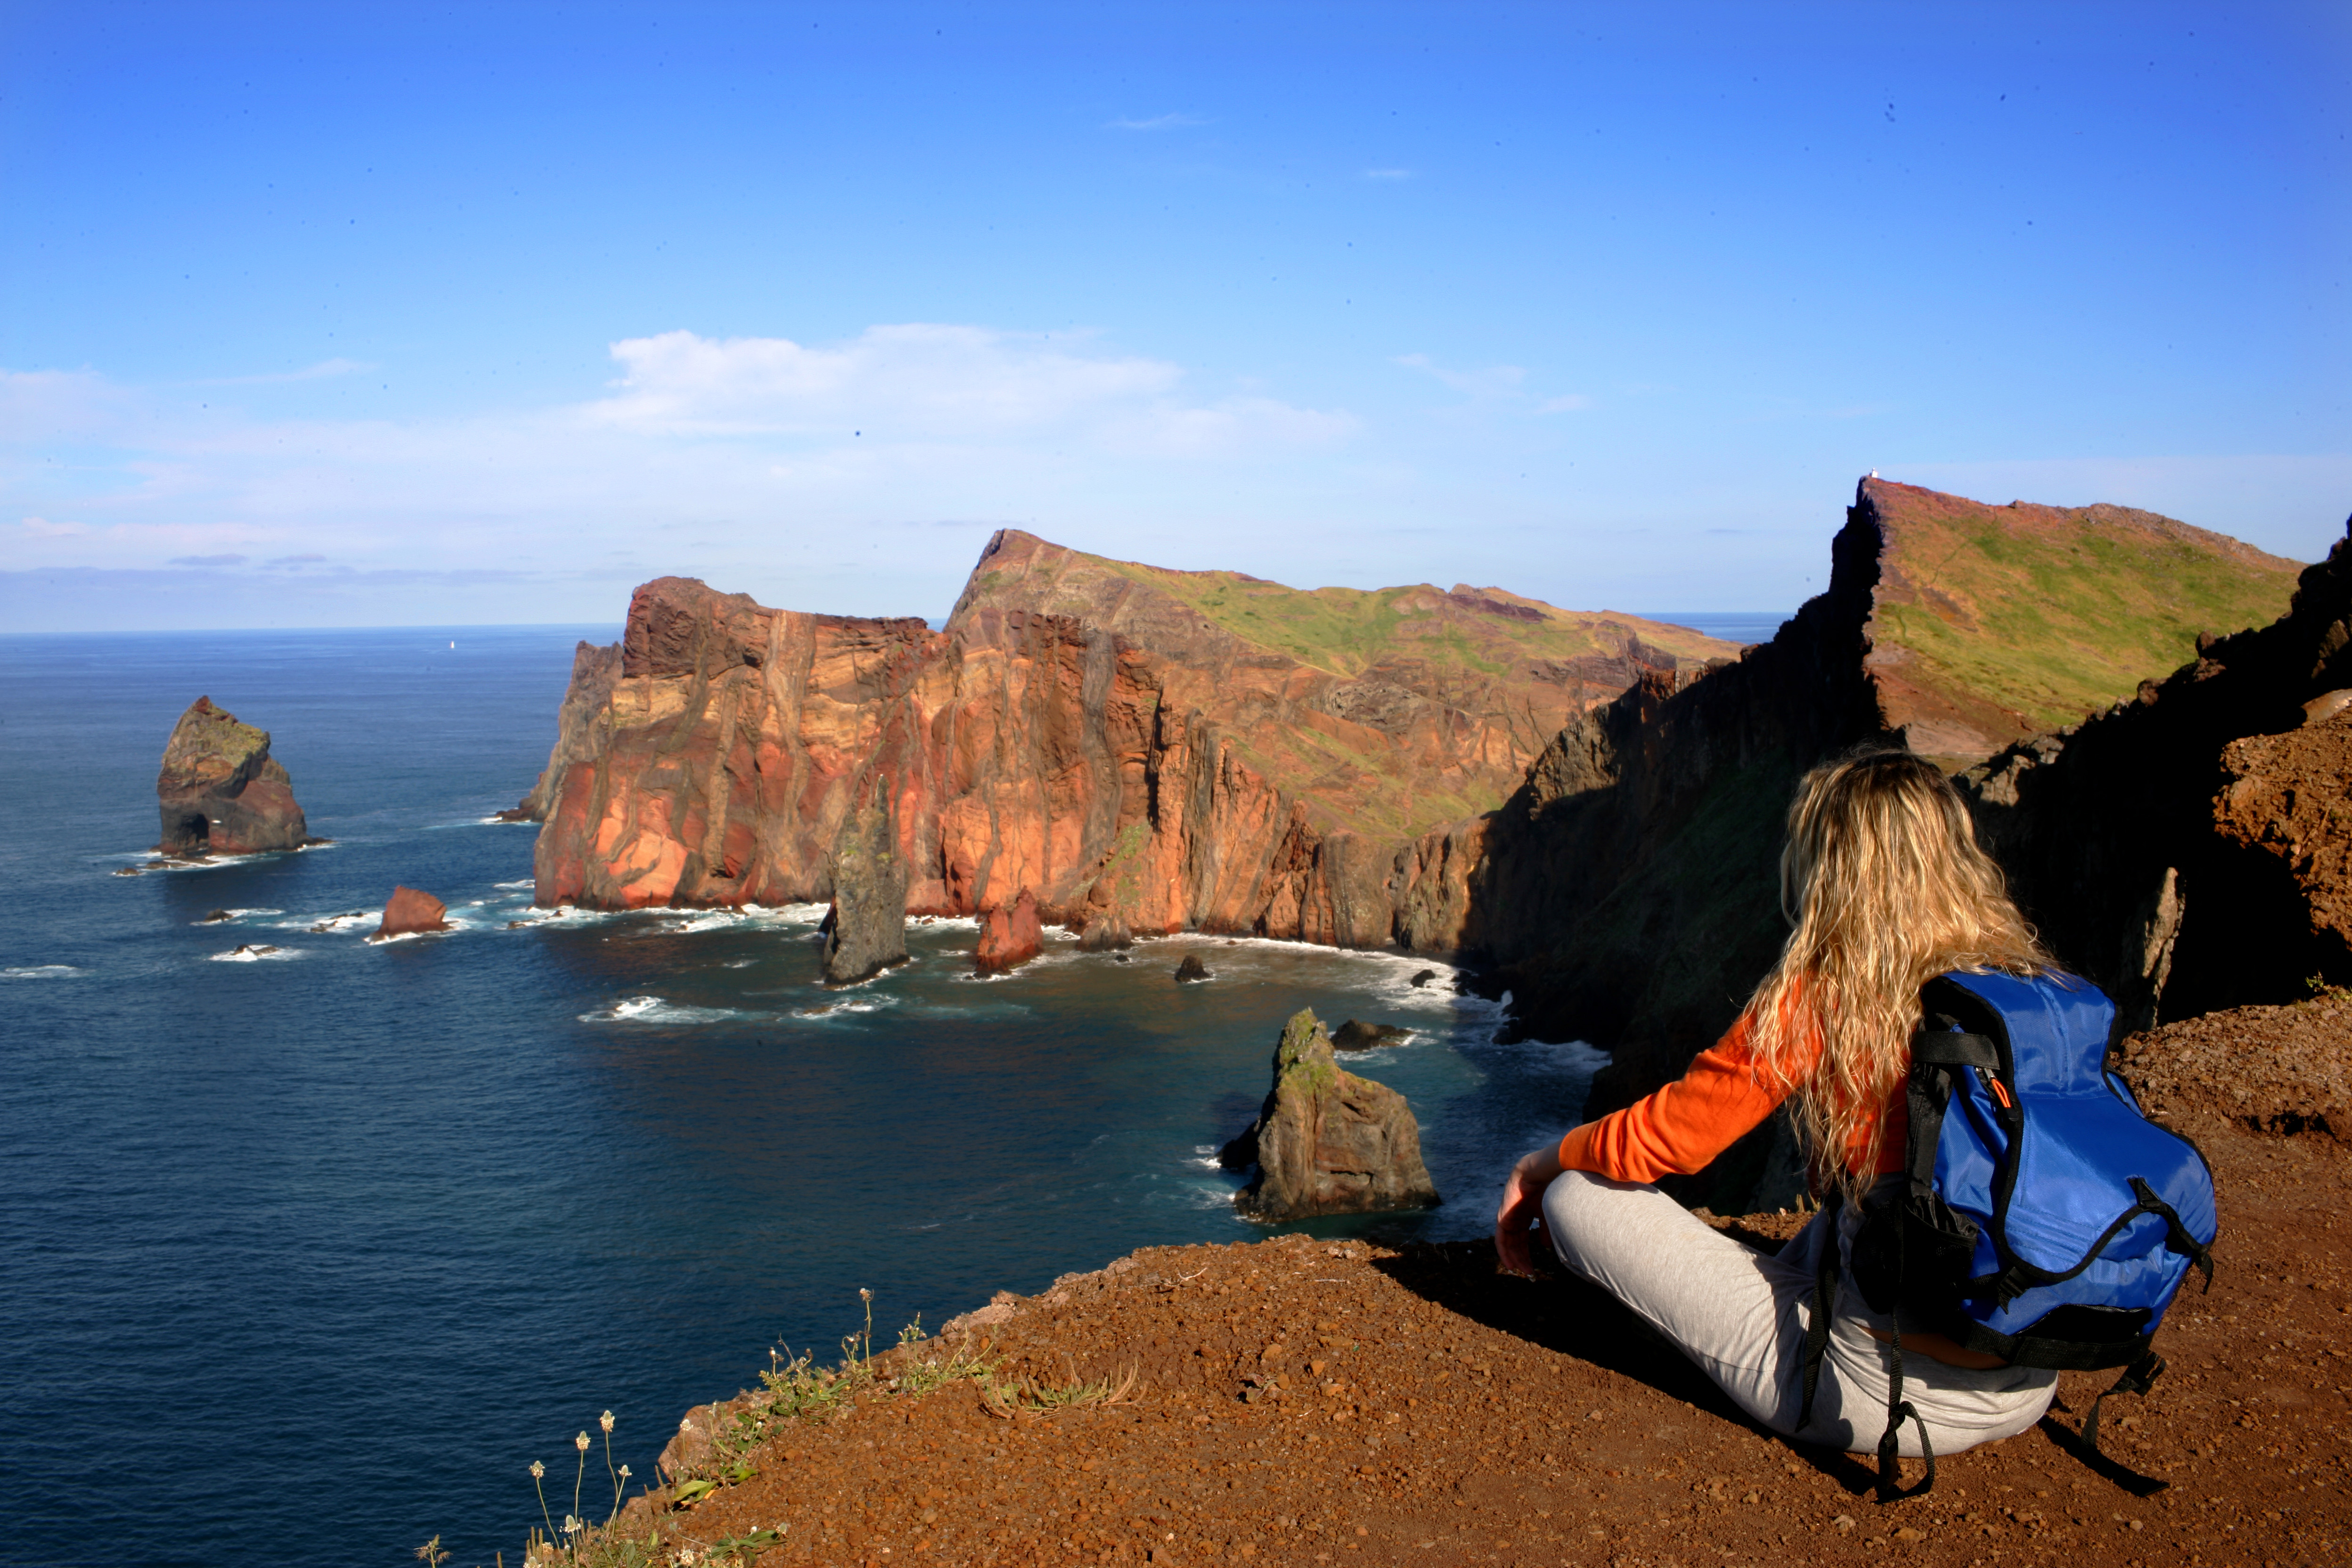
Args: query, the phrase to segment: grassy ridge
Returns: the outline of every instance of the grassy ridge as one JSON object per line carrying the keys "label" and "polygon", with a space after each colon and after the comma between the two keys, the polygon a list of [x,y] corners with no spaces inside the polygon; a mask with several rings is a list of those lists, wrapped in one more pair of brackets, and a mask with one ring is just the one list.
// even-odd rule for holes
{"label": "grassy ridge", "polygon": [[2200,631],[2226,634],[2271,622],[2286,610],[2301,564],[2153,514],[2116,508],[1991,507],[1890,485],[1881,510],[1889,516],[1889,578],[1879,588],[1878,637],[1913,650],[1931,685],[1962,691],[2023,716],[2029,730],[2058,728],[2132,694],[2141,679],[2160,677],[2194,658]]}
{"label": "grassy ridge", "polygon": [[1622,626],[1652,645],[1693,660],[1726,657],[1737,651],[1736,646],[1678,626],[1615,613],[1569,612],[1515,596],[1508,602],[1538,610],[1540,620],[1485,613],[1427,584],[1363,591],[1336,586],[1304,590],[1223,571],[1189,573],[1094,557],[1093,563],[1184,603],[1232,635],[1328,672],[1351,677],[1400,656],[1502,676],[1515,658],[1561,659],[1616,651],[1617,640],[1599,634],[1604,623]]}

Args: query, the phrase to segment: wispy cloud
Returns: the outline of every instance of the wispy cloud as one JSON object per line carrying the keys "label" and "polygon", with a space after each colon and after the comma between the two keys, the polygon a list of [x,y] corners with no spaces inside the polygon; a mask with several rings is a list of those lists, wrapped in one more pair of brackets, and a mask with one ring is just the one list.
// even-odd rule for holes
{"label": "wispy cloud", "polygon": [[210,378],[192,383],[196,385],[226,386],[307,382],[372,371],[379,368],[375,363],[355,361],[338,356],[291,371]]}
{"label": "wispy cloud", "polygon": [[1206,119],[1181,112],[1172,112],[1147,118],[1118,118],[1107,122],[1105,128],[1136,132],[1152,132],[1201,126],[1212,122]]}
{"label": "wispy cloud", "polygon": [[1367,180],[1379,181],[1402,181],[1413,178],[1413,171],[1401,167],[1367,168],[1361,172],[1360,177]]}
{"label": "wispy cloud", "polygon": [[[649,568],[727,572],[726,562],[866,559],[883,519],[1002,517],[1037,526],[1041,513],[1095,515],[1156,496],[1168,507],[1203,486],[1347,447],[1359,426],[1348,411],[1305,406],[1244,385],[1207,386],[1180,363],[1117,350],[1088,332],[1031,333],[954,324],[877,325],[834,343],[669,331],[610,344],[618,377],[597,395],[576,401],[440,419],[266,418],[193,389],[129,387],[89,374],[0,373],[0,490],[22,521],[0,531],[0,568],[189,569],[315,574],[417,566],[540,571],[610,556],[616,574]],[[670,525],[688,527],[697,548],[682,554]],[[47,455],[71,451],[70,469]]]}
{"label": "wispy cloud", "polygon": [[1593,399],[1582,394],[1558,395],[1538,398],[1526,388],[1528,373],[1521,366],[1502,363],[1467,372],[1442,365],[1426,354],[1416,353],[1395,357],[1393,363],[1427,376],[1477,404],[1548,415],[1579,411],[1593,407]]}

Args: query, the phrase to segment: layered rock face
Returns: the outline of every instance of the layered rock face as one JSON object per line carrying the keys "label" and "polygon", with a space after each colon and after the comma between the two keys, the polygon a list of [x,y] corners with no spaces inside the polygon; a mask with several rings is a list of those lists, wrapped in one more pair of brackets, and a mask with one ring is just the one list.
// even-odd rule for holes
{"label": "layered rock face", "polygon": [[[1369,947],[1400,935],[1400,910],[1458,910],[1469,858],[1430,863],[1421,836],[1498,805],[1560,723],[1641,672],[1687,672],[1729,647],[1693,633],[1621,616],[1578,616],[1493,590],[1293,591],[1232,574],[1172,573],[1078,554],[1009,530],[993,538],[946,626],[775,611],[686,579],[662,578],[635,593],[611,692],[599,706],[590,666],[568,700],[536,861],[539,901],[610,907],[821,900],[833,895],[832,847],[847,803],[880,789],[892,804],[911,913],[984,913],[1033,891],[1043,918],[1156,933],[1197,928]],[[1453,945],[1442,919],[1417,912],[1407,924],[1424,946]]]}
{"label": "layered rock face", "polygon": [[906,868],[898,855],[897,828],[886,801],[879,799],[845,816],[833,853],[834,899],[824,950],[821,973],[830,985],[860,982],[909,957],[905,937],[907,901]]}
{"label": "layered rock face", "polygon": [[[1459,829],[1421,841],[1424,866],[1479,855],[1458,896],[1441,879],[1430,921],[1460,921],[1465,939],[1496,958],[1529,1034],[1604,1042],[1615,1054],[1592,1092],[1597,1113],[1667,1082],[1722,1032],[1776,956],[1787,930],[1778,909],[1777,861],[1786,808],[1798,778],[1811,764],[1861,741],[1906,742],[1956,767],[1979,761],[2055,703],[2113,701],[2147,668],[2161,668],[2194,646],[2192,614],[2272,615],[2288,594],[2283,563],[2220,536],[2122,509],[1991,507],[1880,479],[1864,480],[1834,542],[1829,588],[1738,663],[1696,678],[1660,671],[1563,729],[1475,845]],[[1727,1160],[1716,1194],[1735,1203],[1765,1166],[1773,1132],[1768,1128]],[[2059,953],[2098,978],[2111,968],[2068,937]],[[2038,642],[2017,629],[2039,616],[2046,624]]]}
{"label": "layered rock face", "polygon": [[269,755],[270,736],[200,696],[178,721],[164,750],[157,784],[162,835],[158,848],[166,855],[238,854],[300,847],[308,839],[304,813],[295,799],[287,770]]}
{"label": "layered rock face", "polygon": [[606,718],[614,688],[621,676],[621,645],[594,645],[583,640],[576,647],[571,679],[559,711],[558,736],[547,763],[530,790],[514,808],[498,814],[503,820],[543,822],[548,816],[556,782],[576,763],[591,759],[604,739],[601,727]]}
{"label": "layered rock face", "polygon": [[1254,1219],[1279,1223],[1313,1215],[1433,1206],[1439,1200],[1421,1154],[1417,1123],[1402,1094],[1337,1067],[1330,1036],[1310,1010],[1302,1010],[1288,1019],[1276,1046],[1273,1084],[1255,1121],[1219,1154],[1231,1170],[1256,1165],[1259,1174],[1234,1197],[1238,1209]]}
{"label": "layered rock face", "polygon": [[2331,696],[2352,685],[2352,524],[2326,561],[2304,571],[2288,614],[2261,629],[2199,639],[2193,659],[2101,715],[2008,748],[1965,775],[1982,837],[2010,874],[2013,892],[2059,954],[2116,995],[2124,1029],[2240,1005],[2284,1003],[2305,994],[2309,978],[2352,984],[2352,717]]}

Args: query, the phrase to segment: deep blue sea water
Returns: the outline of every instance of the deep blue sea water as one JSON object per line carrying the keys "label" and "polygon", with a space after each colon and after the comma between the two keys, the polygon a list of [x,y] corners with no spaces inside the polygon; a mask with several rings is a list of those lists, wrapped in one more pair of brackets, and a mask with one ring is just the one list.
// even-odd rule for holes
{"label": "deep blue sea water", "polygon": [[[1426,1215],[1316,1223],[1315,1231],[1445,1237],[1483,1234],[1507,1161],[1573,1123],[1599,1055],[1580,1046],[1495,1045],[1496,1005],[1409,981],[1423,960],[1198,937],[1144,943],[1125,964],[1055,942],[1045,959],[995,983],[971,979],[967,921],[916,928],[917,963],[846,994],[818,986],[814,910],[548,916],[529,910],[532,828],[484,822],[522,795],[544,760],[576,637],[610,640],[610,626],[0,637],[0,794],[13,807],[0,851],[0,1464],[12,1510],[0,1563],[51,1564],[399,1563],[437,1531],[461,1568],[518,1551],[539,1514],[527,1464],[565,1470],[572,1435],[614,1410],[617,1455],[643,1475],[687,1406],[743,1387],[777,1341],[829,1350],[861,1321],[857,1288],[872,1287],[882,1334],[919,1314],[926,1324],[1145,1245],[1252,1237],[1204,1154],[1254,1112],[1280,1021],[1296,1008],[1412,1026],[1413,1038],[1352,1064],[1411,1097],[1445,1206]],[[173,721],[200,692],[270,731],[323,849],[127,878],[157,837],[153,773]],[[396,881],[445,898],[460,931],[374,946],[362,939]],[[1218,978],[1179,988],[1170,972],[1198,949]]]}

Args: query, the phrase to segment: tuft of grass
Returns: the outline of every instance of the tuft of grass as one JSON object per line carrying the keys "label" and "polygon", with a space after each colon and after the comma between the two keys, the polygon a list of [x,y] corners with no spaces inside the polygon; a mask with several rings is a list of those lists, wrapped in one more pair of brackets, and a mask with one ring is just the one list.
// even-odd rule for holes
{"label": "tuft of grass", "polygon": [[[1073,1364],[1066,1383],[1005,1377],[990,1343],[945,1346],[925,1334],[919,1317],[900,1330],[893,1351],[877,1359],[873,1347],[872,1290],[860,1289],[866,1313],[862,1329],[842,1339],[839,1361],[820,1366],[812,1352],[773,1347],[758,1392],[728,1426],[714,1434],[710,1458],[673,1478],[665,1501],[673,1510],[686,1510],[719,1489],[758,1474],[753,1450],[790,1423],[846,1419],[863,1402],[927,1394],[956,1382],[971,1382],[991,1414],[1011,1418],[1089,1405],[1121,1404],[1133,1397],[1139,1383],[1135,1369],[1096,1381],[1081,1378]],[[545,1502],[542,1463],[530,1466],[547,1529],[531,1531],[525,1555],[526,1568],[658,1568],[700,1564],[717,1568],[745,1563],[785,1537],[789,1522],[709,1542],[695,1540],[678,1511],[660,1515],[640,1534],[617,1523],[629,1468],[611,1466],[609,1446],[613,1417],[609,1410],[601,1418],[614,1494],[613,1509],[600,1526],[578,1512],[590,1442],[584,1430],[573,1441],[580,1457],[573,1510],[558,1528]]]}

